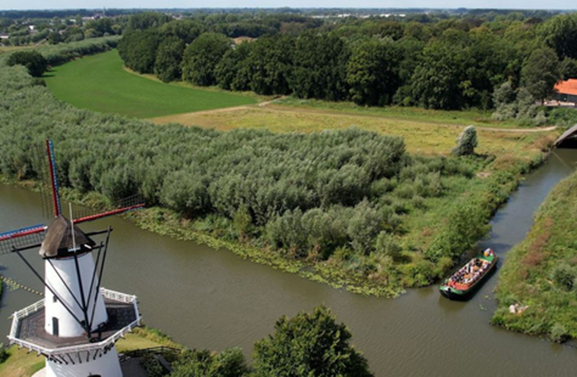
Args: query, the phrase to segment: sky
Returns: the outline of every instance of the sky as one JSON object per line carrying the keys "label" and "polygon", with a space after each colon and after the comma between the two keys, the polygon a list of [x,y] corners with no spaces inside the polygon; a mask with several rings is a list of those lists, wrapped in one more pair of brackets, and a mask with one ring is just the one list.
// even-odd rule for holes
{"label": "sky", "polygon": [[276,8],[280,7],[333,8],[345,8],[349,7],[364,8],[474,8],[537,9],[559,9],[576,8],[571,2],[550,2],[539,0],[441,0],[434,1],[420,0],[387,0],[383,1],[375,0],[246,0],[242,1],[224,0],[199,1],[189,0],[59,0],[0,0],[0,10],[47,9],[89,9],[106,7],[107,8],[201,8],[205,7],[216,8]]}

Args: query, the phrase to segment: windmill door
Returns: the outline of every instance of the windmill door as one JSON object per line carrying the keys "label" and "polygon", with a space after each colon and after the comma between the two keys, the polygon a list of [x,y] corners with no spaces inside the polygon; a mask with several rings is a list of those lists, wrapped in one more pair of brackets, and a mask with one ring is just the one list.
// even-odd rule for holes
{"label": "windmill door", "polygon": [[55,336],[59,336],[59,323],[58,318],[54,317],[53,316],[52,321],[53,335]]}

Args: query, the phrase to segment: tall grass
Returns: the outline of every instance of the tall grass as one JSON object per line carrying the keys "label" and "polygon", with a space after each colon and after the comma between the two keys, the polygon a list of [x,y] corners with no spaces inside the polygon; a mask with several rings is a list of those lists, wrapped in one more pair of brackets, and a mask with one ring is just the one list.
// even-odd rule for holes
{"label": "tall grass", "polygon": [[[570,338],[577,338],[577,321],[575,316],[577,312],[577,233],[575,229],[577,222],[577,171],[569,177],[560,182],[549,194],[536,213],[534,225],[524,240],[510,251],[500,273],[500,280],[497,289],[498,308],[493,317],[492,322],[508,329],[535,335],[547,335],[552,341],[561,342]],[[509,306],[517,304],[521,307],[529,306],[522,314],[509,312]]]}

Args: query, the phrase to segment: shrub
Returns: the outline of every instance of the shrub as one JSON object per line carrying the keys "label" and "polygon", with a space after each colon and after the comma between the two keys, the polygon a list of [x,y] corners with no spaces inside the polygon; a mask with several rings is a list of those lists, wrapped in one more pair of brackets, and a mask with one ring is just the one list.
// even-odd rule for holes
{"label": "shrub", "polygon": [[566,263],[561,263],[552,270],[551,277],[556,284],[562,288],[566,290],[572,290],[574,282],[577,277],[577,273],[574,268],[573,268]]}
{"label": "shrub", "polygon": [[347,230],[348,235],[351,240],[351,244],[354,250],[361,254],[368,255],[372,250],[374,246],[374,238],[378,235],[382,228],[381,225],[382,219],[378,211],[371,207],[369,203],[365,200],[357,205],[349,222]]}
{"label": "shrub", "polygon": [[3,343],[0,343],[0,364],[4,362],[9,358],[10,354],[8,350],[4,345]]}
{"label": "shrub", "polygon": [[19,51],[15,52],[8,58],[7,63],[8,66],[21,65],[25,66],[28,70],[31,76],[38,77],[42,76],[44,72],[48,71],[48,63],[42,55],[36,51]]}
{"label": "shrub", "polygon": [[457,146],[453,149],[452,153],[457,156],[461,156],[470,155],[474,154],[474,150],[478,144],[476,128],[471,125],[466,127],[462,133],[458,136],[457,141]]}
{"label": "shrub", "polygon": [[376,252],[390,257],[394,259],[398,258],[401,252],[401,248],[392,235],[384,231],[381,231],[378,236],[376,240],[375,249]]}
{"label": "shrub", "polygon": [[569,335],[565,327],[559,323],[555,323],[552,327],[550,331],[550,338],[553,342],[558,343],[562,343],[566,341],[569,337]]}

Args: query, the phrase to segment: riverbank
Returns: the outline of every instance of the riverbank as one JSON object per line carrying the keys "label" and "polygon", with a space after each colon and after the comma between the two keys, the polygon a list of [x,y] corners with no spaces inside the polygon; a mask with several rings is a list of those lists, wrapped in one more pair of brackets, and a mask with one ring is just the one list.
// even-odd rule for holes
{"label": "riverbank", "polygon": [[545,335],[555,342],[562,342],[570,338],[577,338],[577,322],[574,317],[577,310],[577,233],[574,228],[577,223],[577,172],[562,181],[551,191],[534,216],[535,222],[524,241],[513,248],[509,253],[500,274],[497,296],[499,307],[491,322],[511,330],[534,335]]}
{"label": "riverbank", "polygon": [[[470,250],[488,231],[488,223],[499,206],[506,202],[524,174],[530,172],[544,162],[544,154],[535,153],[534,160],[516,159],[499,164],[499,160],[488,166],[472,185],[466,185],[462,193],[455,197],[447,197],[438,202],[433,211],[420,211],[421,217],[412,216],[406,219],[402,248],[396,258],[400,262],[395,266],[389,264],[391,278],[386,281],[371,279],[370,274],[356,273],[347,267],[347,259],[330,258],[324,261],[305,259],[296,259],[265,246],[259,246],[257,241],[242,237],[236,240],[225,239],[222,228],[217,227],[207,231],[201,220],[192,221],[182,217],[179,213],[164,207],[152,207],[122,215],[141,228],[158,234],[207,245],[215,249],[224,248],[245,259],[270,266],[281,271],[297,274],[301,277],[359,294],[375,296],[395,297],[403,293],[406,287],[420,287],[429,285],[444,276],[462,254]],[[69,188],[62,188],[61,193],[64,198],[74,203],[96,209],[108,209],[111,202],[104,196],[95,192],[85,193]],[[38,191],[37,182],[18,180],[5,176],[0,176],[0,183],[11,184]],[[429,223],[436,223],[436,229]]]}
{"label": "riverbank", "polygon": [[[30,377],[45,366],[45,362],[43,357],[34,352],[30,352],[26,349],[20,349],[16,346],[12,346],[8,350],[9,355],[6,361],[0,364],[0,375],[3,377]],[[146,327],[136,328],[119,340],[116,346],[119,353],[124,353],[137,350],[164,346],[167,347],[182,349],[182,346],[174,342],[167,336],[157,330]]]}

